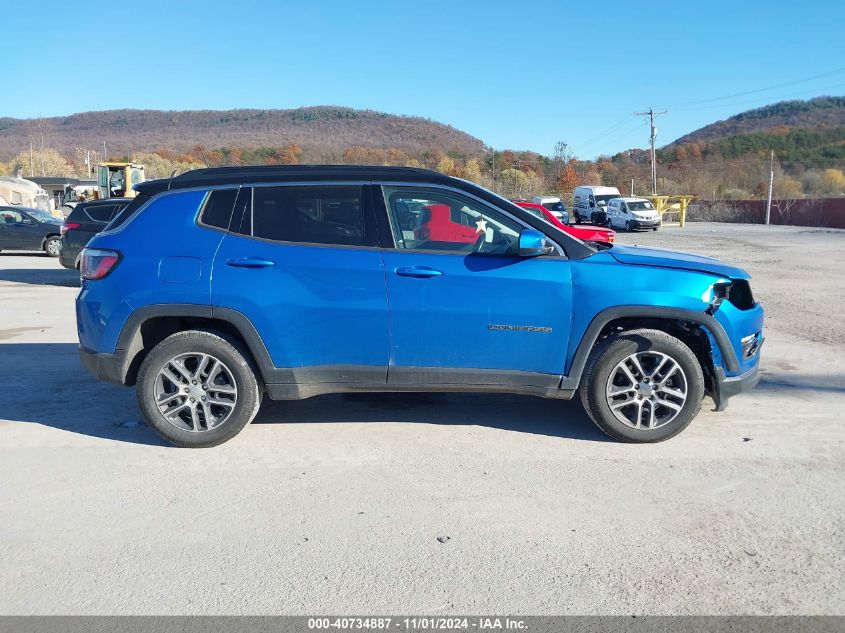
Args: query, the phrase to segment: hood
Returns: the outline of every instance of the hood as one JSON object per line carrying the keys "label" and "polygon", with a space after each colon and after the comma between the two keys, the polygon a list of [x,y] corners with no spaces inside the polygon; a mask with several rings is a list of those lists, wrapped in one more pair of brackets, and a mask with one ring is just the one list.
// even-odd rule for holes
{"label": "hood", "polygon": [[743,269],[729,265],[712,258],[693,254],[678,252],[665,249],[631,246],[615,245],[608,251],[616,260],[622,263],[627,264],[689,270],[708,273],[732,279],[750,279],[750,275]]}

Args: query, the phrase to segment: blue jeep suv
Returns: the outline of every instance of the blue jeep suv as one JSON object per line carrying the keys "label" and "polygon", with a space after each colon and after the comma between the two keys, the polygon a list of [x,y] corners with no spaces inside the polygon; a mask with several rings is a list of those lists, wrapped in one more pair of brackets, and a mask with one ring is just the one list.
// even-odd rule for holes
{"label": "blue jeep suv", "polygon": [[[136,186],[139,195],[90,242],[81,257],[82,286],[76,302],[81,360],[99,379],[137,387],[139,405],[148,424],[171,443],[188,447],[214,446],[233,437],[256,416],[264,393],[273,399],[301,399],[320,394],[356,391],[448,391],[507,392],[570,400],[578,391],[589,416],[608,435],[627,442],[656,442],[676,435],[694,419],[707,393],[721,411],[731,396],[756,385],[764,310],[752,298],[748,273],[713,259],[656,249],[581,242],[497,195],[472,183],[423,169],[345,166],[269,166],[202,169]],[[425,218],[446,217],[435,232]]]}

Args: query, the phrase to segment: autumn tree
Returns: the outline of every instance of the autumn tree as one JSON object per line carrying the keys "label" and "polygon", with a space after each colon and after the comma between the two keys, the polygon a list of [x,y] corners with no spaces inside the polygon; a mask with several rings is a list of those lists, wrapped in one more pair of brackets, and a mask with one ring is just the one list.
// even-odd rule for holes
{"label": "autumn tree", "polygon": [[455,161],[447,155],[442,157],[436,166],[436,170],[444,174],[449,175],[457,175],[457,171]]}
{"label": "autumn tree", "polygon": [[238,147],[233,147],[228,149],[228,156],[230,164],[235,165],[240,165],[243,160],[243,150]]}
{"label": "autumn tree", "polygon": [[565,166],[555,182],[555,187],[558,192],[563,193],[572,193],[578,184],[578,175],[574,167],[570,164]]}
{"label": "autumn tree", "polygon": [[465,164],[461,176],[467,180],[477,183],[481,183],[483,177],[480,163],[478,159],[470,159]]}
{"label": "autumn tree", "polygon": [[145,176],[150,179],[169,178],[172,173],[178,174],[205,166],[205,164],[189,156],[175,156],[171,159],[163,157],[158,151],[153,153],[145,152],[137,152],[131,156],[132,161],[145,165]]}
{"label": "autumn tree", "polygon": [[72,177],[77,175],[75,167],[63,156],[53,149],[45,148],[20,153],[11,159],[6,165],[5,171],[12,174],[16,166],[20,165],[24,167],[24,176],[61,177]]}
{"label": "autumn tree", "polygon": [[406,164],[409,158],[406,152],[400,149],[388,149],[386,153],[386,164],[394,166],[401,166]]}
{"label": "autumn tree", "polygon": [[289,143],[282,147],[277,154],[279,163],[284,164],[299,164],[302,153],[302,149],[296,143]]}
{"label": "autumn tree", "polygon": [[818,180],[819,191],[824,194],[835,195],[842,195],[845,191],[845,175],[841,169],[825,169]]}

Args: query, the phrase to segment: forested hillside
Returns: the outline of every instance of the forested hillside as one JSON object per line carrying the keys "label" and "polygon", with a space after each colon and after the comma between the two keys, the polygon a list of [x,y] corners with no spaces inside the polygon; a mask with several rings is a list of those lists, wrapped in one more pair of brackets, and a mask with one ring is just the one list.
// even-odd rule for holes
{"label": "forested hillside", "polygon": [[[89,166],[103,160],[103,140],[107,143],[106,159],[133,160],[145,165],[147,178],[161,178],[206,165],[329,163],[392,165],[425,167],[482,184],[512,198],[555,193],[569,200],[576,185],[587,184],[615,186],[627,195],[651,193],[650,151],[635,148],[591,159],[573,157],[565,140],[559,141],[550,157],[531,151],[487,148],[482,141],[452,127],[419,117],[406,117],[339,107],[320,106],[290,110],[251,110],[175,112],[126,110],[86,113],[41,120],[0,119],[0,174],[13,172],[16,165],[22,165],[26,176],[91,176]],[[708,198],[758,198],[767,195],[771,154],[774,150],[775,197],[845,196],[845,97],[825,97],[803,102],[784,102],[743,113],[693,132],[658,151],[658,193],[686,193]]]}
{"label": "forested hillside", "polygon": [[735,135],[759,132],[768,132],[776,129],[791,128],[817,128],[845,126],[845,97],[835,97],[825,96],[804,101],[796,100],[780,102],[744,112],[724,120],[710,124],[677,139],[672,145],[696,142],[709,142]]}
{"label": "forested hillside", "polygon": [[420,117],[398,116],[367,110],[327,106],[318,106],[286,110],[170,111],[146,110],[117,110],[74,114],[70,116],[25,120],[0,117],[0,160],[6,161],[28,147],[32,139],[67,156],[81,148],[100,150],[106,141],[108,153],[116,156],[162,150],[175,154],[184,153],[199,145],[209,148],[230,148],[241,151],[297,145],[306,158],[315,161],[341,158],[343,151],[351,147],[394,149],[413,155],[436,149],[470,155],[479,154],[484,148],[482,141],[452,127]]}

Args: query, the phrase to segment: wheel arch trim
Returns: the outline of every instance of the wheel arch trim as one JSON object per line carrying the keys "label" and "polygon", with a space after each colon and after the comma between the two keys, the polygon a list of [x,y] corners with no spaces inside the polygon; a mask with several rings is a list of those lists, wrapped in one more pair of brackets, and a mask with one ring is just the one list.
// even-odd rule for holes
{"label": "wheel arch trim", "polygon": [[115,354],[123,357],[120,377],[124,382],[129,372],[130,365],[143,347],[141,327],[150,320],[162,317],[195,317],[223,321],[234,327],[244,341],[252,355],[265,381],[272,376],[275,369],[266,346],[252,323],[245,315],[233,309],[196,304],[152,304],[134,310],[122,328],[116,345]]}
{"label": "wheel arch trim", "polygon": [[562,378],[560,389],[577,389],[589,357],[602,330],[611,322],[623,318],[656,318],[668,320],[691,322],[701,326],[709,333],[716,342],[727,369],[734,372],[739,370],[739,364],[729,338],[722,325],[712,316],[702,312],[680,308],[640,305],[627,305],[608,308],[598,313],[590,323],[583,335],[574,356],[568,374]]}

